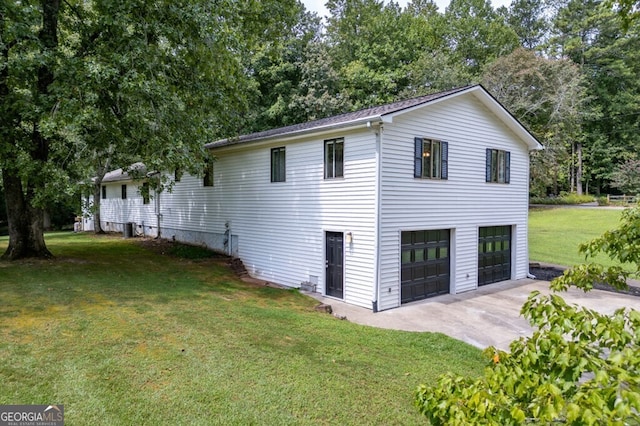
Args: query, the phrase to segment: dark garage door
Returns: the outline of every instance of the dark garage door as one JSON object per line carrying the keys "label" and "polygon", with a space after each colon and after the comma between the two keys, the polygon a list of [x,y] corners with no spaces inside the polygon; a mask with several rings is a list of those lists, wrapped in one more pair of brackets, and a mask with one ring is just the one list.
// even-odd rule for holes
{"label": "dark garage door", "polygon": [[449,253],[450,249],[450,230],[430,230],[428,231],[409,231],[401,233],[401,303],[405,303],[418,300],[437,295],[449,293],[450,271]]}
{"label": "dark garage door", "polygon": [[484,285],[501,281],[507,280],[511,278],[511,226],[496,226],[494,227],[483,227],[479,228],[479,244],[478,248],[479,258],[478,285]]}

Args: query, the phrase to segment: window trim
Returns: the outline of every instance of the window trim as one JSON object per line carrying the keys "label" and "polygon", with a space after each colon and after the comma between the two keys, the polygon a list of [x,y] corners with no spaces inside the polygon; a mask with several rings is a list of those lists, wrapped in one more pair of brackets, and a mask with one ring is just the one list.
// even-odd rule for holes
{"label": "window trim", "polygon": [[281,147],[272,148],[270,152],[271,154],[271,183],[280,182],[286,182],[286,147]]}
{"label": "window trim", "polygon": [[[344,138],[336,138],[324,140],[324,180],[344,178]],[[339,161],[336,154],[339,151],[336,149],[339,145],[341,147],[340,151],[341,157]],[[329,148],[331,146],[331,151]]]}
{"label": "window trim", "polygon": [[485,181],[488,183],[493,183],[510,184],[510,151],[488,148],[486,150],[486,158]]}
{"label": "window trim", "polygon": [[[448,142],[443,140],[428,138],[414,137],[414,178],[436,180],[448,180]],[[424,173],[425,142],[430,144],[430,148],[429,152],[433,152],[434,143],[440,145],[440,153],[439,176],[433,176],[433,156],[431,156],[431,171],[430,176],[426,176]]]}

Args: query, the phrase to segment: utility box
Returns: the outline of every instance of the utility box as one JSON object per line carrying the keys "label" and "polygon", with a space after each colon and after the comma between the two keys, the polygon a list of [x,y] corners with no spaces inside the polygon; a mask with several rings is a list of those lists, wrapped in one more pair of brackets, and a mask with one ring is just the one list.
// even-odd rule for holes
{"label": "utility box", "polygon": [[133,236],[133,228],[134,224],[132,222],[128,222],[124,224],[124,228],[123,235],[124,233],[124,238],[132,238]]}

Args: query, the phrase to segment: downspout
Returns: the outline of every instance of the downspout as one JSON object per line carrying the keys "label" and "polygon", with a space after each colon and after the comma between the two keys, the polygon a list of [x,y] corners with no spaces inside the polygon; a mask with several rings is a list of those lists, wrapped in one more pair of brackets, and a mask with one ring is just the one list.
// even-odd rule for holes
{"label": "downspout", "polygon": [[372,308],[374,313],[378,312],[379,308],[378,306],[380,279],[380,236],[381,224],[380,225],[381,210],[381,136],[383,128],[380,122],[376,128],[374,128],[376,140],[376,166],[375,209],[375,236],[374,257],[375,261],[374,276],[374,285],[372,303]]}
{"label": "downspout", "polygon": [[161,191],[156,190],[156,206],[157,226],[157,234],[156,238],[161,238],[161,219],[162,215],[161,212],[161,208],[160,197]]}

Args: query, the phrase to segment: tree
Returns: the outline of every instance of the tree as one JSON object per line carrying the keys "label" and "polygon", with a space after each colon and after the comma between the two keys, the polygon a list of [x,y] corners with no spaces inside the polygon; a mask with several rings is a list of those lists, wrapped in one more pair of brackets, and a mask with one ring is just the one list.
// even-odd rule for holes
{"label": "tree", "polygon": [[538,196],[546,196],[548,191],[558,194],[564,182],[568,185],[568,180],[565,172],[570,164],[571,146],[581,138],[582,114],[584,104],[587,100],[584,77],[577,66],[568,60],[548,59],[521,48],[497,60],[486,68],[482,82],[484,86],[528,128],[545,147],[543,151],[533,154],[531,169],[531,192]]}
{"label": "tree", "polygon": [[639,122],[640,88],[637,76],[640,71],[640,27],[637,21],[626,30],[618,14],[606,3],[600,0],[581,1],[573,0],[556,2],[557,13],[552,20],[552,35],[547,53],[552,56],[568,57],[579,65],[588,83],[588,91],[591,96],[584,109],[584,122],[585,138],[574,145],[575,159],[571,169],[573,185],[579,190],[583,180],[598,192],[608,188],[613,168],[638,149],[640,138],[636,130]]}
{"label": "tree", "polygon": [[636,195],[640,194],[640,160],[636,159],[628,159],[614,170],[612,177],[612,186],[616,187],[626,194]]}
{"label": "tree", "polygon": [[508,24],[515,31],[519,38],[521,46],[528,49],[539,49],[547,39],[549,28],[549,24],[546,16],[547,12],[544,0],[514,0],[511,4],[506,14]]}
{"label": "tree", "polygon": [[54,139],[43,126],[43,117],[54,109],[55,97],[52,91],[58,56],[58,18],[60,6],[59,0],[43,1],[37,7],[29,3],[3,2],[0,8],[0,109],[0,164],[6,201],[10,240],[4,258],[14,258],[26,256],[47,257],[52,256],[45,244],[43,235],[44,207],[43,193],[55,172],[49,165],[50,149]]}
{"label": "tree", "polygon": [[545,295],[533,291],[521,311],[535,329],[531,337],[521,338],[511,343],[509,353],[490,347],[484,352],[490,360],[483,376],[475,381],[449,374],[440,377],[435,386],[420,386],[416,394],[416,403],[419,409],[435,425],[454,423],[465,424],[521,424],[530,422],[580,424],[636,424],[640,418],[640,312],[622,308],[609,316],[581,307],[568,305],[557,293],[574,286],[588,292],[597,281],[607,283],[616,288],[625,288],[627,278],[640,275],[640,207],[624,210],[620,227],[580,246],[580,251],[590,260],[600,252],[633,269],[633,274],[618,266],[605,267],[593,262],[575,266],[549,285],[554,293]]}
{"label": "tree", "polygon": [[61,189],[90,172],[102,175],[111,167],[135,160],[144,162],[148,170],[161,171],[180,169],[198,172],[205,156],[203,145],[213,138],[235,134],[242,128],[247,104],[245,94],[250,83],[242,63],[243,57],[261,44],[269,44],[289,21],[291,11],[297,7],[296,1],[228,2],[211,2],[204,0],[159,1],[152,4],[141,0],[114,2],[104,0],[59,2],[44,0],[40,3],[29,2],[3,3],[0,7],[0,160],[9,216],[10,243],[4,257],[11,259],[32,256],[47,257],[51,255],[44,242],[42,226],[42,209],[55,198]]}
{"label": "tree", "polygon": [[448,24],[446,39],[455,61],[467,68],[475,76],[479,76],[485,66],[501,56],[508,54],[518,47],[518,37],[515,31],[505,22],[505,18],[496,13],[488,0],[452,0],[443,16]]}

